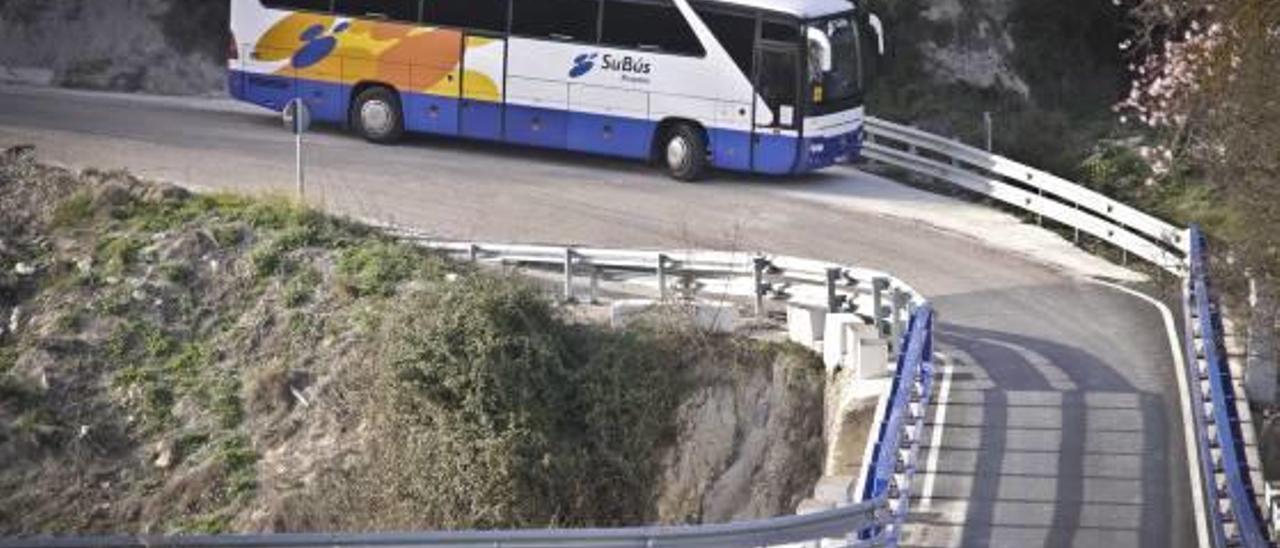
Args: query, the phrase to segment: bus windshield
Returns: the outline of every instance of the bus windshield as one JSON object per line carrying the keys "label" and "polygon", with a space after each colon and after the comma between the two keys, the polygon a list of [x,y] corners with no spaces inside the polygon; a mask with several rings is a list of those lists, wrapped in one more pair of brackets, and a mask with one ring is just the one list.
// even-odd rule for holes
{"label": "bus windshield", "polygon": [[862,70],[860,59],[860,40],[857,23],[853,12],[811,22],[806,31],[808,49],[809,81],[811,93],[810,102],[816,112],[826,112],[850,107],[861,96]]}

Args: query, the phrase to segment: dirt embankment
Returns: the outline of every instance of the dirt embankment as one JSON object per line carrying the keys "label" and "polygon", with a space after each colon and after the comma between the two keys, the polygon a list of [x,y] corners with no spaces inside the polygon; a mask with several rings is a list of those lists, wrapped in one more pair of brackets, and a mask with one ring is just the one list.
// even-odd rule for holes
{"label": "dirt embankment", "polygon": [[711,521],[787,514],[810,491],[821,467],[823,374],[812,354],[783,345],[699,333],[678,322],[651,320],[624,331],[571,322],[543,293],[518,277],[477,270],[383,238],[363,227],[274,200],[195,194],[116,173],[73,173],[35,163],[30,150],[0,153],[0,506],[0,534],[368,530],[605,525]]}

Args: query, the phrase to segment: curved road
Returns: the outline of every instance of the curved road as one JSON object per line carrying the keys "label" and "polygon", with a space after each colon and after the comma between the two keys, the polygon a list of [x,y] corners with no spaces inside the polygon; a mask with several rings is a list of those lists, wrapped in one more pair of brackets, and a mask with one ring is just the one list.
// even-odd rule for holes
{"label": "curved road", "polygon": [[[308,137],[310,197],[331,209],[356,216],[413,225],[445,238],[644,247],[694,247],[774,251],[890,270],[934,300],[940,313],[939,350],[954,367],[938,444],[927,449],[921,462],[938,462],[915,489],[929,497],[917,502],[906,544],[937,546],[1193,546],[1196,542],[1180,409],[1169,342],[1159,312],[1138,298],[1092,282],[1077,272],[1050,267],[971,237],[931,228],[924,220],[885,216],[885,208],[901,211],[918,204],[932,215],[975,208],[902,188],[848,168],[783,180],[721,174],[708,184],[690,185],[669,181],[643,164],[438,139],[414,139],[395,147],[376,147],[330,129]],[[272,115],[217,100],[144,98],[0,86],[0,147],[35,143],[41,158],[79,167],[128,168],[140,174],[208,188],[289,192],[293,185],[292,141]],[[1044,238],[1037,229],[1010,223],[1008,237]]]}

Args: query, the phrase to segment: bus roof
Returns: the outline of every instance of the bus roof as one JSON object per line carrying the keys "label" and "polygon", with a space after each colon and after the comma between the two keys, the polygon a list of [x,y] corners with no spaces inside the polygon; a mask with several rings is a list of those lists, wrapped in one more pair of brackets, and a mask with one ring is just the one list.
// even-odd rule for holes
{"label": "bus roof", "polygon": [[851,10],[855,7],[850,0],[716,0],[722,4],[739,5],[756,9],[786,13],[804,19],[815,18]]}

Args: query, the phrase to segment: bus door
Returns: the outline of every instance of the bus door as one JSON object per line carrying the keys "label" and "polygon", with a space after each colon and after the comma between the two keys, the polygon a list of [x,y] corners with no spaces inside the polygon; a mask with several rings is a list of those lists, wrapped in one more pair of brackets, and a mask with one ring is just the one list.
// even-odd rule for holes
{"label": "bus door", "polygon": [[795,167],[798,156],[800,117],[800,78],[801,56],[797,44],[762,40],[758,43],[756,55],[756,92],[765,102],[764,109],[757,108],[753,138],[752,167],[754,171],[766,173],[790,173]]}
{"label": "bus door", "polygon": [[490,140],[500,140],[502,136],[502,119],[504,96],[506,53],[505,38],[487,34],[470,32],[465,35],[462,62],[462,97],[460,103],[460,134],[467,137]]}

